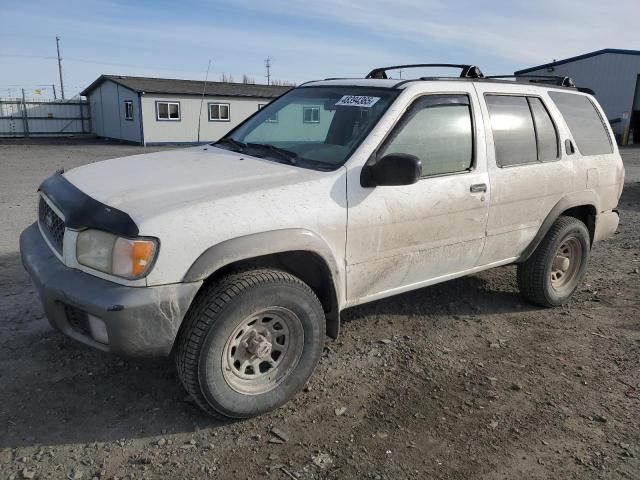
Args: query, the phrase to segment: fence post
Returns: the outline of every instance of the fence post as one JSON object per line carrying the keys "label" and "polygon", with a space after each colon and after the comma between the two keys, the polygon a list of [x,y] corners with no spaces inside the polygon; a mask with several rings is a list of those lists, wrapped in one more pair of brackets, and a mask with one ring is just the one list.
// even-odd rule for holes
{"label": "fence post", "polygon": [[22,88],[22,115],[23,119],[24,133],[25,137],[29,137],[29,127],[27,114],[26,103],[24,88]]}
{"label": "fence post", "polygon": [[90,105],[89,98],[87,98],[86,109],[87,114],[88,118],[88,133],[93,133],[92,126],[93,128],[92,121],[91,107]]}

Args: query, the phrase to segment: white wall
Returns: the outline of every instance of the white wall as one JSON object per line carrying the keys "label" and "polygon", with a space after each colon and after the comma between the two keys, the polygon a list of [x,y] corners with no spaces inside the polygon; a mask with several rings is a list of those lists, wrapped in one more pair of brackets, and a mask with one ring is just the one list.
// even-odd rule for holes
{"label": "white wall", "polygon": [[[201,97],[194,95],[170,95],[146,94],[141,97],[143,117],[144,139],[145,144],[165,142],[198,142],[198,120],[201,102]],[[269,103],[272,99],[205,96],[202,105],[200,132],[200,142],[207,142],[217,140],[252,114],[258,110],[258,105]],[[156,113],[156,102],[159,100],[176,101],[180,103],[181,120],[177,121],[157,120]],[[230,107],[230,121],[209,121],[208,114],[208,106],[210,102],[217,103],[228,103]]]}
{"label": "white wall", "polygon": [[[142,142],[140,119],[139,97],[137,93],[107,79],[99,86],[91,92],[88,99],[91,108],[92,124],[93,133],[99,136],[123,140],[138,143]],[[133,120],[125,120],[124,101],[133,101]]]}
{"label": "white wall", "polygon": [[[280,110],[277,115],[277,123],[271,123],[265,122],[254,130],[245,140],[246,142],[285,141],[295,137],[298,141],[319,142],[323,142],[326,137],[332,121],[335,111],[330,111],[324,110],[324,104],[314,102],[310,100],[306,101],[301,100],[297,102],[293,102]],[[318,107],[320,114],[318,123],[307,123],[303,122],[303,111],[304,107]]]}

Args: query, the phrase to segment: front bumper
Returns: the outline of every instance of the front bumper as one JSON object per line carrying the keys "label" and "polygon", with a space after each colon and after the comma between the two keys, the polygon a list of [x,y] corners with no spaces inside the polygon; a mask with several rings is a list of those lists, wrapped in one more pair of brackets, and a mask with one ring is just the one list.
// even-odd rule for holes
{"label": "front bumper", "polygon": [[132,287],[120,285],[65,266],[52,252],[44,240],[35,223],[22,232],[20,242],[22,261],[38,291],[47,317],[52,326],[73,338],[98,349],[134,356],[165,356],[170,353],[179,328],[186,312],[202,282],[183,283],[151,287]]}

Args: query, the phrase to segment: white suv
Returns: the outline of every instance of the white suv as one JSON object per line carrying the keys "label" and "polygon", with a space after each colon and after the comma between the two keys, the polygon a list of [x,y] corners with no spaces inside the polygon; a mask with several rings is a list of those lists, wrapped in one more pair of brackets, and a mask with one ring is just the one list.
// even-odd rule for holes
{"label": "white suv", "polygon": [[461,78],[425,78],[401,81],[386,78],[386,69],[376,69],[365,79],[334,79],[307,83],[279,97],[213,145],[114,159],[81,167],[46,179],[40,187],[39,220],[21,234],[22,260],[38,289],[49,321],[65,334],[98,349],[131,355],[175,355],[179,374],[190,395],[208,414],[239,418],[251,417],[282,405],[304,385],[318,363],[326,336],[337,337],[342,309],[502,265],[518,263],[518,283],[525,298],[548,308],[565,303],[583,278],[593,243],[613,235],[618,225],[617,205],[624,181],[624,168],[605,116],[594,97],[570,86],[554,85],[554,78],[527,78],[514,81],[483,77],[476,67],[462,66]]}

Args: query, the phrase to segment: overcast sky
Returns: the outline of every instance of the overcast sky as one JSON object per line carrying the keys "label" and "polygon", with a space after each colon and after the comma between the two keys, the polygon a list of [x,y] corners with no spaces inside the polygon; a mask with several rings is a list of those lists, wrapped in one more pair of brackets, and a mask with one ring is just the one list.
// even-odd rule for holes
{"label": "overcast sky", "polygon": [[404,63],[444,62],[478,64],[486,74],[511,73],[515,70],[603,48],[640,49],[638,26],[640,0],[541,0],[522,2],[515,1],[441,0],[296,0],[175,1],[73,0],[56,2],[49,0],[2,0],[0,10],[0,97],[18,93],[21,85],[30,90],[53,83],[59,84],[56,59],[55,36],[61,36],[64,80],[68,96],[84,88],[102,73],[196,79],[204,78],[208,60],[212,61],[210,79],[219,80],[221,72],[232,74],[236,81],[246,74],[260,83],[266,83],[264,58],[272,57],[272,78],[300,83],[312,79],[341,76],[362,76],[374,66]]}

